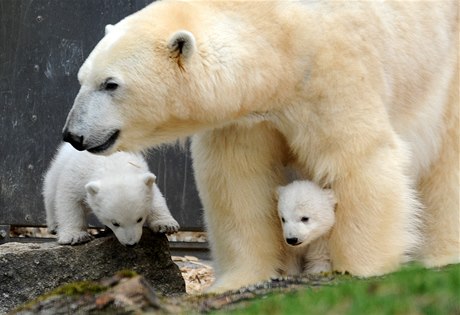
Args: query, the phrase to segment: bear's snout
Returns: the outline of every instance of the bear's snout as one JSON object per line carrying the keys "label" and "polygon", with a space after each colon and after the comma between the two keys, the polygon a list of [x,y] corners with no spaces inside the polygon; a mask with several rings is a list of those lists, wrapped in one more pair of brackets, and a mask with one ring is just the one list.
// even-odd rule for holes
{"label": "bear's snout", "polygon": [[86,138],[82,135],[71,132],[66,127],[63,131],[63,141],[70,143],[76,150],[81,151],[86,150],[92,153],[101,153],[105,152],[112,147],[118,138],[120,131],[119,129],[115,129],[110,133],[106,137],[106,141],[102,142],[91,141],[91,137]]}
{"label": "bear's snout", "polygon": [[76,150],[81,151],[85,150],[86,149],[83,143],[84,142],[84,138],[83,135],[77,135],[72,133],[66,128],[63,132],[63,141],[70,143]]}
{"label": "bear's snout", "polygon": [[286,242],[290,245],[294,245],[292,246],[298,245],[300,244],[298,238],[294,238],[296,237],[292,238],[286,238]]}

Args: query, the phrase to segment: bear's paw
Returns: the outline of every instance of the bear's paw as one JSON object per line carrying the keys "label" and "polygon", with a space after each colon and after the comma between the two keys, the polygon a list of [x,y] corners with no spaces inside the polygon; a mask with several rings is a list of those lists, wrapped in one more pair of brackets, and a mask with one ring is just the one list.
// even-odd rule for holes
{"label": "bear's paw", "polygon": [[305,266],[304,273],[307,274],[317,274],[330,273],[332,270],[331,262],[327,259],[328,260],[317,260],[309,261]]}
{"label": "bear's paw", "polygon": [[80,231],[76,232],[73,232],[61,233],[58,238],[58,243],[62,245],[75,245],[85,243],[90,241],[95,238],[92,235],[85,231]]}
{"label": "bear's paw", "polygon": [[152,223],[151,223],[150,227],[152,231],[159,233],[165,233],[169,234],[174,233],[178,231],[180,227],[177,221],[173,219],[161,219],[163,220],[158,220]]}

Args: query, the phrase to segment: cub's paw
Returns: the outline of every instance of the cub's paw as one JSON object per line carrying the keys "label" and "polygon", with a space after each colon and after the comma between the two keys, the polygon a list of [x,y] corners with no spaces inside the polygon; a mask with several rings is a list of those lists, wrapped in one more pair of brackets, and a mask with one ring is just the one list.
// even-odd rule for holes
{"label": "cub's paw", "polygon": [[178,231],[180,227],[177,221],[171,218],[172,219],[169,219],[157,220],[151,223],[150,226],[151,230],[158,233],[165,233],[169,234],[174,233]]}
{"label": "cub's paw", "polygon": [[92,235],[85,231],[77,231],[79,232],[65,233],[61,233],[58,238],[58,243],[62,245],[75,245],[85,243],[90,241],[95,238]]}
{"label": "cub's paw", "polygon": [[311,261],[306,264],[305,268],[304,273],[309,274],[317,274],[330,273],[332,270],[332,268],[330,260],[318,260],[316,261]]}

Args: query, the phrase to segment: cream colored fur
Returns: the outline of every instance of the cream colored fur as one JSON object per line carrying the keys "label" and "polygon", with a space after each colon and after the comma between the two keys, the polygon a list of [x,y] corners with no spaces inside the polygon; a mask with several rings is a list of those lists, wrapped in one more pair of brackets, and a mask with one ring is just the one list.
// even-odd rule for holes
{"label": "cream colored fur", "polygon": [[[116,24],[94,50],[80,70],[79,79],[82,86],[67,120],[66,129],[77,139],[84,139],[83,149],[103,145],[114,130],[120,130],[119,138],[104,153],[120,150],[137,150],[194,134],[192,148],[196,181],[205,211],[205,219],[218,272],[213,291],[232,289],[268,278],[280,272],[285,248],[273,196],[277,185],[284,184],[283,165],[295,162],[303,177],[333,189],[337,198],[336,223],[329,241],[333,268],[360,276],[371,276],[395,271],[411,254],[431,267],[460,262],[459,169],[458,1],[209,1],[185,2],[165,0],[154,4]],[[120,84],[116,91],[106,91],[100,87],[109,77]]]}

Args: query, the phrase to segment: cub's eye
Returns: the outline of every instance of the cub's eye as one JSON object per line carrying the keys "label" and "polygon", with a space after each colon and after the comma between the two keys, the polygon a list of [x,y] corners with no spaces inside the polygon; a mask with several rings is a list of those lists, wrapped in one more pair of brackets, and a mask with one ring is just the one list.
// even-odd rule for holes
{"label": "cub's eye", "polygon": [[118,87],[119,85],[111,78],[107,78],[101,86],[101,90],[110,91],[115,91]]}
{"label": "cub's eye", "polygon": [[112,221],[113,226],[118,227],[120,227],[120,224],[119,223],[114,221],[113,223]]}
{"label": "cub's eye", "polygon": [[281,219],[282,223],[285,223],[285,219],[282,217]]}
{"label": "cub's eye", "polygon": [[137,221],[137,223],[140,223],[141,222],[143,218],[141,216]]}
{"label": "cub's eye", "polygon": [[301,221],[305,223],[309,221],[309,218],[307,217],[303,217],[302,216]]}

